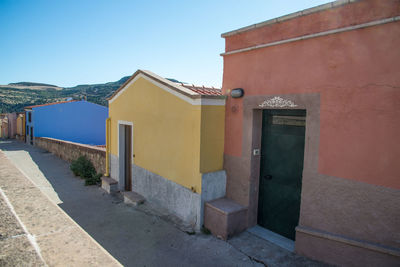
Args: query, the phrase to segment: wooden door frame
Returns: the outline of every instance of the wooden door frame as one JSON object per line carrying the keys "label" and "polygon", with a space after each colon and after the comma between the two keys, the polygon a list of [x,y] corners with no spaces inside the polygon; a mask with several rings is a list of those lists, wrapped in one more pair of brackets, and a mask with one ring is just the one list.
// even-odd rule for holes
{"label": "wooden door frame", "polygon": [[[121,190],[125,190],[125,149],[121,149],[125,144],[125,128],[122,132],[120,127],[130,126],[131,128],[131,156],[132,154],[131,161],[131,170],[134,163],[133,153],[134,154],[133,146],[134,140],[133,134],[134,130],[133,122],[119,120],[118,123],[117,129],[118,133],[118,139],[117,137],[118,143],[117,147],[118,149],[118,160],[119,164],[118,179],[119,189]],[[133,188],[133,172],[131,172],[131,191]],[[123,140],[120,139],[123,138]]]}

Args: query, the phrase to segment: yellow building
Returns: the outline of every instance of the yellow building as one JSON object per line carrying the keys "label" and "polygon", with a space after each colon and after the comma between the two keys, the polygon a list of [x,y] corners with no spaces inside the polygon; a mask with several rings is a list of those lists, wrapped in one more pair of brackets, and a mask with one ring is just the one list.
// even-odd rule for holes
{"label": "yellow building", "polygon": [[118,189],[128,191],[132,190],[145,197],[147,201],[159,204],[184,221],[197,229],[201,228],[204,202],[225,196],[226,176],[223,167],[225,98],[219,89],[201,87],[173,82],[148,71],[139,70],[109,98],[108,142],[107,149],[110,155],[109,159],[111,178],[118,181]]}

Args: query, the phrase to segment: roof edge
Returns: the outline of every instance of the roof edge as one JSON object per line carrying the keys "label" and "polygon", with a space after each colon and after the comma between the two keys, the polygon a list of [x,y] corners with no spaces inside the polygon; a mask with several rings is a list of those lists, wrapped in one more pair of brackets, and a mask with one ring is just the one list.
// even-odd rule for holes
{"label": "roof edge", "polygon": [[123,90],[137,75],[141,74],[156,81],[161,84],[179,93],[192,99],[224,99],[224,96],[202,95],[171,81],[156,74],[150,71],[138,69],[129,79],[114,92],[111,96],[106,99],[110,101],[115,97],[117,96],[119,92]]}
{"label": "roof edge", "polygon": [[255,29],[268,25],[276,24],[276,23],[285,21],[310,14],[319,12],[351,3],[361,1],[359,0],[340,0],[320,5],[299,11],[268,20],[258,23],[247,26],[234,30],[220,34],[222,38],[224,38]]}
{"label": "roof edge", "polygon": [[112,95],[105,99],[109,101],[110,100],[121,90],[138,74],[139,74],[140,70],[137,70],[136,72],[131,75],[129,79],[124,82],[116,91],[114,91]]}
{"label": "roof edge", "polygon": [[[70,100],[68,101],[64,101],[48,103],[36,105],[26,106],[25,105],[24,110],[32,110],[32,108],[36,108],[41,107],[54,105],[61,104],[71,103],[74,102],[79,102],[83,100]],[[93,104],[95,104],[94,102]]]}

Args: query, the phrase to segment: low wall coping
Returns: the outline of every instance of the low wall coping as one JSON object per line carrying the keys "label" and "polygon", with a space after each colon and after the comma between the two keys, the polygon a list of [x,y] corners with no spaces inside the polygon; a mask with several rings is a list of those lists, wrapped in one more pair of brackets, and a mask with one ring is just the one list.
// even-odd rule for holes
{"label": "low wall coping", "polygon": [[44,140],[49,141],[53,143],[63,144],[67,144],[81,147],[84,150],[91,150],[102,154],[106,152],[106,149],[103,147],[99,147],[91,145],[83,144],[69,141],[52,138],[46,137],[35,137],[35,139]]}

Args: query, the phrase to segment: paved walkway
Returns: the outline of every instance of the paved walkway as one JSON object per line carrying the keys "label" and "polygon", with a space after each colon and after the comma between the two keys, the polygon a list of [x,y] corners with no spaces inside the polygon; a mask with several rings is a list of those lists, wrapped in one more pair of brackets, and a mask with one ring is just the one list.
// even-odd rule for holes
{"label": "paved walkway", "polygon": [[0,266],[60,266],[66,264],[70,266],[121,266],[118,262],[72,220],[54,203],[47,198],[27,177],[23,175],[9,159],[0,150]]}
{"label": "paved walkway", "polygon": [[[45,151],[16,141],[0,141],[0,188],[6,197],[0,196],[0,266],[6,265],[15,266],[24,261],[26,265],[39,265],[44,262],[50,265],[86,266],[91,265],[112,266],[118,264],[112,257],[125,266],[295,266],[323,266],[318,263],[293,254],[251,234],[246,232],[226,242],[204,234],[189,235],[176,228],[161,215],[153,212],[152,207],[147,203],[136,208],[125,205],[120,197],[107,195],[99,186],[84,186],[83,181],[72,174],[68,163]],[[7,197],[16,214],[10,210],[4,198]],[[37,246],[29,240],[29,234],[36,238]],[[20,218],[27,230],[22,229],[16,217]]]}
{"label": "paved walkway", "polygon": [[[0,141],[0,186],[30,233],[36,238],[42,256],[47,265],[72,265],[81,266],[96,265],[111,266],[115,263],[111,257],[96,245],[89,235],[124,266],[262,266],[224,241],[219,240],[210,235],[188,235],[157,216],[126,205],[117,197],[110,196],[96,186],[84,186],[83,181],[72,174],[68,163],[45,151],[19,142]],[[35,254],[35,250],[28,242],[27,238],[23,237],[24,244],[20,246],[22,255],[9,254],[0,248],[0,265],[8,260],[11,266],[13,260],[19,260],[31,263],[41,262],[40,255]],[[14,230],[7,230],[9,238],[1,241],[15,240],[9,237],[23,233],[14,219]],[[56,203],[68,216],[59,216],[60,210],[52,202]],[[84,231],[75,234],[77,228],[73,219]],[[9,224],[0,222],[0,230],[3,234],[3,224]],[[12,214],[8,213],[7,218],[13,218]]]}

